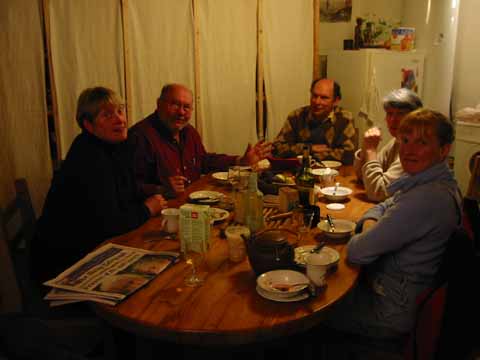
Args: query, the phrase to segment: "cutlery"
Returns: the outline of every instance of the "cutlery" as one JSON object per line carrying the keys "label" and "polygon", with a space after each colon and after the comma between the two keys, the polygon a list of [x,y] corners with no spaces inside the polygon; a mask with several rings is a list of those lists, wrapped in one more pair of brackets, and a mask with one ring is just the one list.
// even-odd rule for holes
{"label": "cutlery", "polygon": [[290,291],[294,290],[294,288],[303,286],[307,286],[311,283],[309,282],[298,282],[300,283],[288,284],[272,284],[271,287],[272,288],[276,290],[284,292],[286,291]]}
{"label": "cutlery", "polygon": [[327,216],[327,220],[329,224],[330,228],[330,232],[335,232],[335,226],[332,218],[328,213]]}
{"label": "cutlery", "polygon": [[326,242],[324,241],[323,241],[320,243],[311,250],[310,249],[310,253],[319,253],[324,246],[325,246]]}
{"label": "cutlery", "polygon": [[339,182],[336,182],[335,185],[332,195],[336,195],[336,192],[340,184]]}
{"label": "cutlery", "polygon": [[287,212],[275,215],[270,216],[265,219],[266,221],[270,221],[282,219],[287,217],[291,216],[293,212],[291,211],[289,212]]}

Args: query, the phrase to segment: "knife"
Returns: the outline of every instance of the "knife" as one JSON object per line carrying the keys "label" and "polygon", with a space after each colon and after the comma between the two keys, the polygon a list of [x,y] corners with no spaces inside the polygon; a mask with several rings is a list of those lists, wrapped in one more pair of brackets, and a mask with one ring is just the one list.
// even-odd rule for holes
{"label": "knife", "polygon": [[333,222],[333,220],[329,214],[327,214],[327,220],[329,224],[330,228],[330,232],[335,232],[335,226]]}
{"label": "knife", "polygon": [[270,216],[265,219],[266,221],[270,221],[282,219],[287,217],[291,216],[293,212],[291,211],[289,212],[287,212],[275,215]]}

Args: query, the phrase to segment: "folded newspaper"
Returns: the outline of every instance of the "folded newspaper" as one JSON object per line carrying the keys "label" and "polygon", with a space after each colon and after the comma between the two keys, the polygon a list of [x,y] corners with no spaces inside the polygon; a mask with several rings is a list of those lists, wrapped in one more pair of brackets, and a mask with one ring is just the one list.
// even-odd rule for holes
{"label": "folded newspaper", "polygon": [[179,258],[179,253],[164,251],[159,252],[130,247],[109,243],[89,254],[55,278],[43,284],[53,288],[44,298],[50,301],[50,306],[54,306],[83,301],[92,301],[111,305],[115,305],[147,283],[171,265],[177,262]]}

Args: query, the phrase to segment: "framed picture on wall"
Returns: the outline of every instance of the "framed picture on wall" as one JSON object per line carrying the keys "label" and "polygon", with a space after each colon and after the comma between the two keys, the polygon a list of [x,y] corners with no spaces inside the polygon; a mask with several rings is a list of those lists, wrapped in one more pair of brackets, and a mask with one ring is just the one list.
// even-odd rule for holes
{"label": "framed picture on wall", "polygon": [[320,0],[320,22],[350,22],[351,18],[352,10],[352,4],[353,0]]}

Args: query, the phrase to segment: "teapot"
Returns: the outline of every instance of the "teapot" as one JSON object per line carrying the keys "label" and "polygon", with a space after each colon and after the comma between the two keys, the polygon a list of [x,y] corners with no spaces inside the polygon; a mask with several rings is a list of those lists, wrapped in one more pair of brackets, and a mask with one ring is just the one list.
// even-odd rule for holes
{"label": "teapot", "polygon": [[257,276],[265,272],[277,269],[283,269],[292,268],[295,266],[294,259],[294,249],[288,239],[293,237],[297,238],[297,234],[290,230],[286,229],[266,229],[251,235],[246,241],[247,253],[251,267]]}

